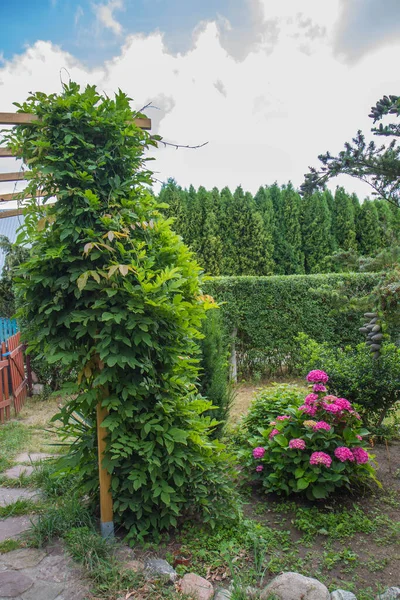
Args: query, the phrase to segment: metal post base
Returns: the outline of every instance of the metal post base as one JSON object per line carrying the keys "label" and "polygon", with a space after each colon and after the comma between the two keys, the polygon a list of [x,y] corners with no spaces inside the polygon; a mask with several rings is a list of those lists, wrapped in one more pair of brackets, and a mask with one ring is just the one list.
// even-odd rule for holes
{"label": "metal post base", "polygon": [[100,524],[101,536],[104,538],[109,539],[113,539],[114,537],[114,525],[113,521],[109,522],[101,522]]}

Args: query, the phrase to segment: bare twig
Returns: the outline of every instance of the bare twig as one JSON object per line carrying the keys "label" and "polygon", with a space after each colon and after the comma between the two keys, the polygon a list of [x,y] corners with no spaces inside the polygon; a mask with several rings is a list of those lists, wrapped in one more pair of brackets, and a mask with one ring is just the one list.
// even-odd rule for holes
{"label": "bare twig", "polygon": [[198,149],[203,147],[209,143],[208,141],[204,143],[197,145],[193,146],[189,145],[183,145],[170,142],[167,142],[161,139],[155,139],[156,142],[164,144],[165,147],[170,146],[175,148],[176,149],[182,148],[189,149]]}

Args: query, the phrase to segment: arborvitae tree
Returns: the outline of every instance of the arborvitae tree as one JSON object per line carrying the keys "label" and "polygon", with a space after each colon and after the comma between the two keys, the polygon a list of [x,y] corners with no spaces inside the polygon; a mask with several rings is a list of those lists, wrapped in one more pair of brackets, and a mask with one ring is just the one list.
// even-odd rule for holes
{"label": "arborvitae tree", "polygon": [[283,186],[281,194],[282,198],[283,228],[284,241],[283,242],[283,264],[285,274],[299,274],[304,273],[304,255],[302,251],[302,241],[300,221],[300,217],[301,197],[295,190],[290,182],[287,186]]}
{"label": "arborvitae tree", "polygon": [[355,223],[357,223],[357,220],[360,214],[361,206],[358,196],[354,193],[351,194],[351,199],[354,210],[354,215]]}
{"label": "arborvitae tree", "polygon": [[[374,203],[376,207],[378,215],[379,231],[379,247],[384,248],[392,245],[397,242],[397,238],[394,226],[395,224],[394,211],[390,204],[384,200],[375,200]],[[396,212],[399,212],[396,207]]]}
{"label": "arborvitae tree", "polygon": [[337,187],[335,194],[335,198],[333,214],[333,229],[337,247],[343,250],[357,249],[356,234],[354,207],[352,200],[342,187]]}
{"label": "arborvitae tree", "polygon": [[204,187],[200,186],[197,195],[197,208],[199,216],[198,223],[199,230],[197,240],[194,248],[197,254],[198,259],[201,265],[208,274],[217,275],[221,275],[222,259],[222,243],[219,234],[218,221],[214,212],[214,199],[211,193],[206,191]]}
{"label": "arborvitae tree", "polygon": [[273,236],[273,250],[274,272],[276,274],[285,274],[283,257],[284,255],[284,242],[285,238],[284,231],[283,210],[281,189],[276,182],[271,186],[267,187],[267,193],[271,201],[273,209],[273,226],[272,230]]}
{"label": "arborvitae tree", "polygon": [[359,215],[356,222],[357,228],[357,239],[360,253],[367,256],[375,255],[380,245],[380,235],[378,219],[378,212],[374,203],[366,199],[361,206]]}
{"label": "arborvitae tree", "polygon": [[269,274],[274,272],[274,262],[273,258],[274,250],[274,209],[271,196],[263,185],[259,189],[254,198],[256,207],[263,219],[264,229],[264,237],[266,261],[266,266]]}
{"label": "arborvitae tree", "polygon": [[181,187],[177,185],[176,181],[171,177],[162,187],[159,194],[159,198],[160,202],[168,204],[168,208],[163,210],[167,217],[172,217],[174,220],[173,229],[177,233],[185,238],[184,234],[187,222],[186,207],[184,199],[184,193]]}
{"label": "arborvitae tree", "polygon": [[192,248],[195,252],[198,244],[198,239],[200,232],[201,212],[197,197],[197,193],[193,185],[190,185],[189,190],[185,190],[186,207],[187,215],[186,238],[184,238],[186,243]]}
{"label": "arborvitae tree", "polygon": [[305,269],[306,273],[327,272],[328,266],[324,259],[333,253],[333,243],[331,231],[331,217],[325,195],[321,193],[317,193],[310,196],[304,196],[302,204],[302,235],[303,245],[302,247],[305,258]]}
{"label": "arborvitae tree", "polygon": [[221,191],[220,198],[220,237],[222,244],[223,261],[222,272],[225,275],[232,275],[236,274],[236,259],[235,250],[233,246],[232,233],[230,227],[230,219],[231,207],[233,203],[233,195],[228,187],[224,187]]}

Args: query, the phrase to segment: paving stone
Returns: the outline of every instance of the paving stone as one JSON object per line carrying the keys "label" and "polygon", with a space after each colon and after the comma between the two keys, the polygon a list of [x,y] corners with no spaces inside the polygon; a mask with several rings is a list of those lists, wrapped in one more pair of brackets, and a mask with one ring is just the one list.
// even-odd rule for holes
{"label": "paving stone", "polygon": [[52,582],[48,582],[38,580],[34,582],[33,586],[21,595],[23,600],[53,600],[62,593],[64,588],[63,584]]}
{"label": "paving stone", "polygon": [[15,458],[15,462],[20,463],[27,463],[29,464],[39,462],[50,458],[54,458],[54,454],[42,453],[21,453]]}
{"label": "paving stone", "polygon": [[345,590],[339,589],[334,591],[331,594],[331,600],[357,600],[356,596],[351,592]]}
{"label": "paving stone", "polygon": [[14,571],[4,571],[0,573],[0,592],[3,598],[16,598],[26,591],[32,586],[33,582],[31,578],[21,573]]}
{"label": "paving stone", "polygon": [[185,574],[180,583],[182,593],[193,597],[194,600],[211,600],[214,594],[214,590],[212,584],[204,578],[197,575],[193,573],[188,573],[190,574]]}
{"label": "paving stone", "polygon": [[32,473],[34,469],[32,466],[19,465],[15,465],[3,473],[7,478],[12,479],[19,479],[20,475],[30,476]]}
{"label": "paving stone", "polygon": [[12,551],[0,556],[0,562],[4,564],[8,567],[17,570],[25,569],[37,566],[46,556],[46,552],[42,550],[25,548]]}
{"label": "paving stone", "polygon": [[32,524],[35,520],[35,516],[30,517],[25,515],[26,516],[10,517],[4,520],[0,520],[0,542],[1,542],[7,539],[11,539],[19,537],[21,534],[30,529]]}
{"label": "paving stone", "polygon": [[15,502],[18,500],[27,499],[31,499],[38,500],[40,497],[40,493],[36,490],[30,490],[23,488],[10,488],[0,487],[0,506],[6,506]]}

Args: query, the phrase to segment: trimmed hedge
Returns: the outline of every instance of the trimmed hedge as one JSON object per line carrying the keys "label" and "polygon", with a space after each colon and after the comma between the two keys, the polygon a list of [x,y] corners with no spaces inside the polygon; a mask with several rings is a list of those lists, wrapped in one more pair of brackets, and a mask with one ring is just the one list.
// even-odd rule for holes
{"label": "trimmed hedge", "polygon": [[358,329],[363,321],[363,311],[344,306],[337,310],[338,299],[335,290],[344,290],[346,296],[353,298],[361,298],[369,294],[378,281],[380,276],[374,273],[344,273],[339,274],[328,274],[258,277],[222,277],[210,278],[203,286],[204,292],[213,296],[220,305],[227,331],[237,330],[236,348],[239,374],[246,376],[250,375],[258,377],[272,374],[293,372],[296,353],[296,343],[294,339],[299,332],[304,332],[319,342],[327,342],[337,347],[349,344],[354,345],[365,340]]}

